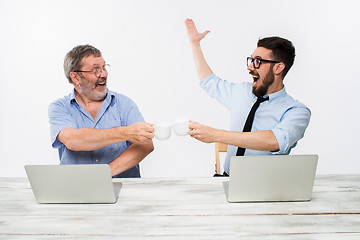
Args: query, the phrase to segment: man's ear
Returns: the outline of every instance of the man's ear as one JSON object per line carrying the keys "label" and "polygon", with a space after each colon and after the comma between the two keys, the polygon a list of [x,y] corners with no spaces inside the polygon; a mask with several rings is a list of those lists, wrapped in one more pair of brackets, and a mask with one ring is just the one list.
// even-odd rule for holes
{"label": "man's ear", "polygon": [[72,81],[75,85],[78,85],[79,83],[79,78],[78,74],[77,74],[74,72],[70,72],[70,77]]}
{"label": "man's ear", "polygon": [[280,75],[285,68],[285,64],[282,62],[278,63],[277,62],[274,66],[274,67],[273,71],[275,75]]}

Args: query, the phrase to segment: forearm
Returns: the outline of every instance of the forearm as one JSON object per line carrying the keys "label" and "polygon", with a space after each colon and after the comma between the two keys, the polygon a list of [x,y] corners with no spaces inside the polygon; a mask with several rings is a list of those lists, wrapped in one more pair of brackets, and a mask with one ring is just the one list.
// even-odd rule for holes
{"label": "forearm", "polygon": [[68,149],[75,151],[90,151],[98,149],[108,145],[120,142],[127,140],[126,127],[115,127],[117,128],[104,129],[100,129],[84,128],[76,129],[70,128],[64,129],[59,133],[58,138]]}
{"label": "forearm", "polygon": [[261,151],[275,151],[279,150],[279,146],[277,140],[275,136],[271,130],[258,131],[250,132],[233,132],[222,130],[216,130],[214,142],[220,142],[235,146],[241,147],[243,148]]}
{"label": "forearm", "polygon": [[207,63],[204,56],[201,48],[200,43],[192,43],[191,46],[192,51],[195,65],[198,76],[200,80],[201,80],[212,74],[213,74],[213,72]]}
{"label": "forearm", "polygon": [[111,171],[111,175],[113,176],[123,172],[135,166],[144,159],[147,155],[153,151],[154,147],[152,141],[145,144],[133,144],[127,149],[117,158],[109,164]]}

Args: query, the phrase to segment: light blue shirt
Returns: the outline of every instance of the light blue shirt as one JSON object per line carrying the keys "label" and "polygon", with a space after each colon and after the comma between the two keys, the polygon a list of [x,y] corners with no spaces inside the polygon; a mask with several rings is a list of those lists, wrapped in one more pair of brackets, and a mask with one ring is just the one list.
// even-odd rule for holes
{"label": "light blue shirt", "polygon": [[[52,147],[58,149],[59,152],[60,164],[108,164],[121,155],[132,143],[128,141],[112,144],[96,150],[90,151],[74,151],[70,150],[61,142],[57,138],[58,134],[65,128],[72,128],[76,129],[83,128],[105,129],[130,125],[136,122],[143,122],[144,120],[135,103],[129,98],[123,95],[108,90],[107,95],[98,113],[96,121],[78,102],[75,97],[75,90],[70,94],[51,103],[48,109]],[[131,169],[120,174],[114,177],[140,177],[139,164]]]}
{"label": "light blue shirt", "polygon": [[[284,154],[289,154],[291,150],[304,135],[304,133],[309,123],[311,114],[310,110],[303,104],[295,100],[287,94],[285,88],[275,93],[268,95],[270,100],[261,103],[255,114],[254,120],[251,131],[267,130],[271,130],[274,134],[279,145],[279,150],[275,152],[261,151],[246,149],[245,155],[261,155]],[[252,92],[252,83],[248,82],[238,83],[232,83],[222,79],[212,74],[200,82],[201,87],[213,98],[229,110],[231,115],[230,131],[237,132],[242,132],[246,120],[249,112],[252,106],[255,102],[257,98]],[[230,157],[235,156],[237,151],[237,147],[229,145],[225,160],[224,169],[229,175]]]}

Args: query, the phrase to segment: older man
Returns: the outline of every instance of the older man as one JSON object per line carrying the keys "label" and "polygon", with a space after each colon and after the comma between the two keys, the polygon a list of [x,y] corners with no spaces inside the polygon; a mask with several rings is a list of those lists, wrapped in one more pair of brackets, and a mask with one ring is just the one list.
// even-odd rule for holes
{"label": "older man", "polygon": [[113,177],[140,177],[139,163],[153,150],[153,125],[145,122],[137,106],[130,98],[107,89],[108,65],[103,58],[100,51],[91,45],[81,45],[72,49],[66,56],[64,62],[64,70],[68,81],[75,87],[69,95],[55,101],[49,105],[49,117],[52,146],[59,150],[60,164],[109,164]]}

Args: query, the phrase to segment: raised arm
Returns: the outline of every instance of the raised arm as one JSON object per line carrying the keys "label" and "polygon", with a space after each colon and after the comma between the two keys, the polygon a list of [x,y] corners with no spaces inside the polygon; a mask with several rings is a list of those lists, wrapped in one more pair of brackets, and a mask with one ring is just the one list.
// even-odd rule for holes
{"label": "raised arm", "polygon": [[214,73],[212,71],[211,69],[207,63],[204,57],[200,44],[200,41],[211,31],[206,31],[202,33],[199,33],[192,19],[186,19],[185,21],[185,25],[186,27],[189,40],[193,55],[195,66],[200,80],[201,80],[210,75]]}

